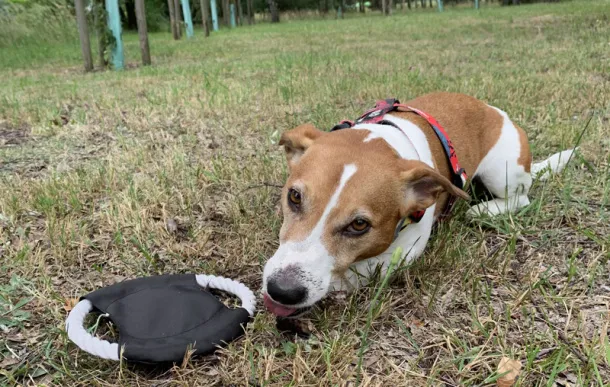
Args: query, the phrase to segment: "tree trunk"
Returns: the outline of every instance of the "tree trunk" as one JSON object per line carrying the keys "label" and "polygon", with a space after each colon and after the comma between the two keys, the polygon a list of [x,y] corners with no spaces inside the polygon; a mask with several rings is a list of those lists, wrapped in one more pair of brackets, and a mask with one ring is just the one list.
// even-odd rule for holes
{"label": "tree trunk", "polygon": [[271,22],[274,23],[278,23],[280,22],[280,18],[278,6],[276,1],[274,0],[267,0],[268,3],[271,16]]}
{"label": "tree trunk", "polygon": [[210,25],[209,21],[210,19],[209,14],[208,1],[206,0],[200,0],[200,4],[202,16],[202,25],[204,32],[204,36],[207,37],[210,35]]}
{"label": "tree trunk", "polygon": [[422,8],[426,8],[426,4],[425,0],[421,0],[421,4]]}
{"label": "tree trunk", "polygon": [[223,16],[223,20],[225,25],[230,25],[230,13],[229,0],[222,0]]}
{"label": "tree trunk", "polygon": [[175,9],[174,0],[168,0],[168,7],[170,18],[170,23],[172,35],[174,39],[174,40],[178,40],[179,36],[176,28],[175,13]]}
{"label": "tree trunk", "polygon": [[365,13],[365,9],[364,2],[365,1],[361,0],[359,2],[359,10],[361,13]]}
{"label": "tree trunk", "polygon": [[429,3],[428,4],[431,9],[433,5],[432,4],[432,0],[429,0]]}
{"label": "tree trunk", "polygon": [[180,0],[174,0],[174,16],[177,40],[181,38],[182,30],[182,15],[181,11]]}
{"label": "tree trunk", "polygon": [[411,9],[411,0],[407,0],[407,5],[408,9]]}
{"label": "tree trunk", "polygon": [[75,0],[75,5],[76,15],[82,54],[83,56],[85,71],[89,71],[93,70],[93,63],[91,51],[87,21],[83,0]]}
{"label": "tree trunk", "polygon": [[387,5],[388,16],[390,16],[392,14],[393,8],[393,0],[387,0],[388,4]]}
{"label": "tree trunk", "polygon": [[238,16],[237,24],[240,26],[244,25],[243,24],[243,10],[241,2],[241,0],[236,0],[237,12],[237,18]]}
{"label": "tree trunk", "polygon": [[[104,68],[108,65],[105,58],[105,41],[104,37],[106,29],[105,30],[106,23],[100,20],[100,13],[105,12],[102,4],[100,3],[94,4],[94,24],[96,32],[97,37],[98,49],[98,63],[99,67]],[[99,6],[102,9],[98,9]]]}
{"label": "tree trunk", "polygon": [[252,0],[246,0],[247,9],[248,19],[248,24],[252,25],[253,23],[254,25],[254,16]]}
{"label": "tree trunk", "polygon": [[142,61],[143,65],[150,65],[151,61],[148,38],[147,29],[145,9],[144,0],[135,0],[135,9],[137,26],[140,44]]}
{"label": "tree trunk", "polygon": [[381,0],[381,2],[382,14],[385,15],[387,14],[386,7],[386,0]]}

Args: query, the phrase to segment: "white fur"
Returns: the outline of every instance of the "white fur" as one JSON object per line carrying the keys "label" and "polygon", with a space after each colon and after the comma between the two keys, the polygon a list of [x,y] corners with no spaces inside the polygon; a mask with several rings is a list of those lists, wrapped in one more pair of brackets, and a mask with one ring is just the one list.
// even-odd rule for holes
{"label": "white fur", "polygon": [[470,217],[485,214],[493,216],[508,212],[513,212],[530,204],[528,193],[532,183],[532,175],[541,180],[545,180],[550,176],[551,172],[556,173],[563,169],[571,157],[574,150],[568,150],[554,154],[543,162],[532,164],[530,173],[526,172],[523,166],[518,164],[521,148],[520,137],[518,131],[505,112],[492,106],[503,118],[503,125],[501,129],[501,134],[497,142],[483,159],[472,177],[479,177],[485,186],[496,198],[471,207],[467,212]]}
{"label": "white fur", "polygon": [[[429,239],[435,219],[435,204],[427,209],[423,217],[419,222],[408,225],[386,251],[377,256],[353,264],[343,278],[334,278],[331,286],[331,290],[344,290],[349,291],[359,286],[365,285],[374,273],[379,270],[381,276],[385,275],[394,250],[400,246],[405,253],[403,263],[408,264],[422,254]],[[403,158],[419,160],[434,168],[431,150],[425,134],[418,126],[407,120],[387,114],[383,119],[390,121],[399,126],[403,133],[386,125],[368,124],[361,124],[354,127],[356,129],[368,130],[372,133],[364,140],[368,142],[378,137],[384,140]]]}
{"label": "white fur", "polygon": [[467,213],[470,217],[483,214],[496,215],[507,212],[512,212],[530,204],[527,195],[532,183],[531,175],[518,163],[521,148],[519,132],[505,112],[492,106],[503,118],[503,123],[500,136],[495,144],[481,161],[472,178],[479,177],[486,188],[497,198],[471,207]]}
{"label": "white fur", "polygon": [[548,179],[551,175],[551,173],[556,173],[561,172],[568,162],[572,157],[575,149],[570,149],[560,152],[556,153],[547,159],[541,162],[532,164],[531,168],[531,172],[535,179],[543,181]]}
{"label": "white fur", "polygon": [[434,168],[432,153],[426,137],[423,131],[415,124],[407,120],[387,114],[383,119],[392,122],[401,128],[402,132],[395,128],[388,127],[388,125],[368,124],[361,124],[357,125],[352,129],[368,130],[372,133],[363,141],[367,142],[377,138],[381,138],[399,154],[404,159],[412,159],[419,160]]}
{"label": "white fur", "polygon": [[425,213],[424,216],[419,222],[408,225],[406,229],[401,232],[398,237],[391,245],[388,249],[379,255],[356,263],[352,265],[344,278],[337,278],[332,282],[331,289],[337,291],[339,290],[350,291],[360,286],[366,285],[372,276],[378,269],[382,278],[388,269],[392,254],[398,246],[402,247],[405,255],[401,263],[408,264],[417,258],[422,254],[429,239],[434,221],[435,223],[434,213],[436,205],[432,205]]}
{"label": "white fur", "polygon": [[[467,215],[473,216],[484,213],[492,216],[508,212],[512,212],[530,204],[527,194],[532,184],[532,178],[518,162],[521,148],[520,137],[517,129],[504,111],[493,107],[503,118],[503,124],[498,141],[481,162],[472,177],[478,176],[489,191],[498,198],[472,206]],[[389,264],[393,251],[400,245],[406,253],[403,263],[408,263],[420,256],[424,250],[431,233],[432,226],[436,220],[434,216],[435,206],[429,207],[420,222],[408,226],[384,253],[378,256],[353,264],[344,278],[333,279],[332,290],[350,290],[367,282],[371,274],[375,273],[378,267],[383,277]],[[390,130],[387,126],[370,124],[358,125],[353,129],[364,129],[372,131],[365,141],[381,137],[405,159],[418,159],[434,168],[430,147],[422,130],[411,122],[388,114],[383,119],[391,121],[402,129],[403,133],[396,130]],[[541,173],[538,178],[543,179],[548,177],[549,171],[558,172],[565,166],[573,151],[569,150],[555,154],[543,162],[532,165],[532,174]]]}
{"label": "white fur", "polygon": [[[308,289],[309,295],[307,301],[297,307],[308,306],[319,300],[330,290],[351,290],[366,283],[378,269],[382,277],[387,270],[393,252],[400,245],[405,253],[403,262],[408,263],[419,257],[423,252],[430,236],[433,225],[436,220],[434,215],[436,204],[428,208],[420,222],[408,225],[386,251],[379,255],[353,264],[343,278],[331,278],[335,258],[331,256],[323,244],[321,238],[328,214],[336,205],[344,186],[356,171],[355,165],[345,165],[340,183],[330,200],[320,220],[309,236],[302,242],[285,242],[265,266],[263,284],[265,293],[267,279],[271,274],[291,264],[301,266],[309,275],[304,284]],[[505,112],[495,108],[503,118],[503,124],[498,141],[481,162],[472,177],[479,177],[488,190],[498,198],[471,207],[468,211],[469,215],[489,214],[494,215],[516,210],[530,204],[527,195],[532,182],[532,176],[517,162],[520,156],[521,145],[518,131]],[[388,143],[402,158],[419,160],[434,168],[432,153],[424,132],[412,122],[387,114],[383,119],[391,121],[402,129],[403,133],[386,125],[366,124],[357,125],[353,129],[371,131],[365,142],[380,138]],[[541,179],[548,178],[549,171],[558,172],[565,166],[573,151],[569,150],[555,154],[545,161],[532,165],[532,172]]]}
{"label": "white fur", "polygon": [[347,164],[344,168],[337,188],[331,197],[320,219],[309,235],[302,241],[289,241],[281,244],[276,252],[265,265],[263,276],[263,292],[266,293],[267,279],[276,273],[290,266],[296,266],[303,275],[299,278],[302,286],[306,287],[308,291],[308,296],[306,301],[299,305],[294,305],[295,308],[311,305],[321,299],[328,291],[331,281],[331,274],[334,267],[335,257],[331,256],[322,241],[324,227],[330,212],[337,204],[343,189],[349,180],[357,172],[357,167],[353,164]]}

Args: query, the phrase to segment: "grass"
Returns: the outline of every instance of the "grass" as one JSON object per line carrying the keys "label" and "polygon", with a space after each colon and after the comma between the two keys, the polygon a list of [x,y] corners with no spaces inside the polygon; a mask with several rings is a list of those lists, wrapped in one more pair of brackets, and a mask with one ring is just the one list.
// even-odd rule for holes
{"label": "grass", "polygon": [[[138,68],[137,36],[125,35],[128,71],[82,73],[78,42],[1,49],[0,56],[0,291],[0,384],[101,385],[353,385],[359,377],[361,385],[495,385],[497,365],[504,355],[524,364],[518,383],[523,386],[601,385],[610,381],[610,261],[610,143],[608,139],[610,95],[610,1],[594,0],[475,10],[449,7],[443,15],[432,11],[398,13],[389,18],[377,16],[252,26],[174,43],[168,33],[150,35],[154,66]],[[406,270],[402,270],[380,296],[369,319],[369,307],[378,290],[373,285],[345,298],[334,294],[302,321],[312,333],[309,339],[295,339],[277,332],[274,318],[260,309],[243,337],[215,355],[165,368],[118,364],[93,358],[71,346],[63,330],[66,300],[124,279],[161,273],[199,272],[229,276],[260,290],[263,263],[275,250],[281,220],[276,213],[279,189],[286,176],[283,153],[276,145],[280,132],[308,120],[325,129],[342,119],[355,117],[379,98],[395,97],[405,100],[436,89],[468,93],[503,109],[528,132],[536,160],[573,145],[590,118],[579,155],[564,173],[532,188],[532,205],[515,215],[467,222],[463,202],[451,220],[440,225],[424,256]],[[359,373],[359,353],[365,327],[368,335]]]}

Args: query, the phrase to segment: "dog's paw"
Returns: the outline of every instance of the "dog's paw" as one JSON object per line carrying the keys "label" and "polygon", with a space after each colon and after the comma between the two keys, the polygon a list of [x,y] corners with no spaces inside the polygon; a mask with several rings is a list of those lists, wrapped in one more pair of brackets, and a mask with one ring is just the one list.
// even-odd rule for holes
{"label": "dog's paw", "polygon": [[345,282],[346,281],[341,280],[337,280],[330,283],[329,292],[346,292],[350,291],[350,285]]}
{"label": "dog's paw", "polygon": [[354,275],[352,279],[351,277],[353,276],[345,275],[345,278],[333,280],[330,285],[329,292],[342,292],[346,294],[351,294],[359,285],[357,281],[351,281],[356,279]]}
{"label": "dog's paw", "polygon": [[483,216],[490,216],[490,217],[498,215],[504,212],[502,208],[500,208],[495,202],[489,203],[491,202],[485,202],[472,206],[466,211],[466,216],[470,218],[475,218]]}

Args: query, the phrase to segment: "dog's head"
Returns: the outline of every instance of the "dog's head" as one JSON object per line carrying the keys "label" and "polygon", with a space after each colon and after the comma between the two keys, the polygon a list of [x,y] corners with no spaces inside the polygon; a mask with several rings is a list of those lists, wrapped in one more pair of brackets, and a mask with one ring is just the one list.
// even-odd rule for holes
{"label": "dog's head", "polygon": [[468,195],[453,186],[447,179],[422,162],[402,159],[382,138],[370,138],[368,130],[343,130],[331,133],[321,132],[308,123],[283,133],[280,143],[285,149],[290,175],[282,192],[283,224],[280,233],[280,247],[264,266],[263,289],[265,306],[278,316],[292,315],[322,299],[327,293],[332,280],[342,276],[352,263],[378,255],[387,250],[393,241],[397,224],[403,217],[432,206],[441,192],[446,191],[463,197]]}

